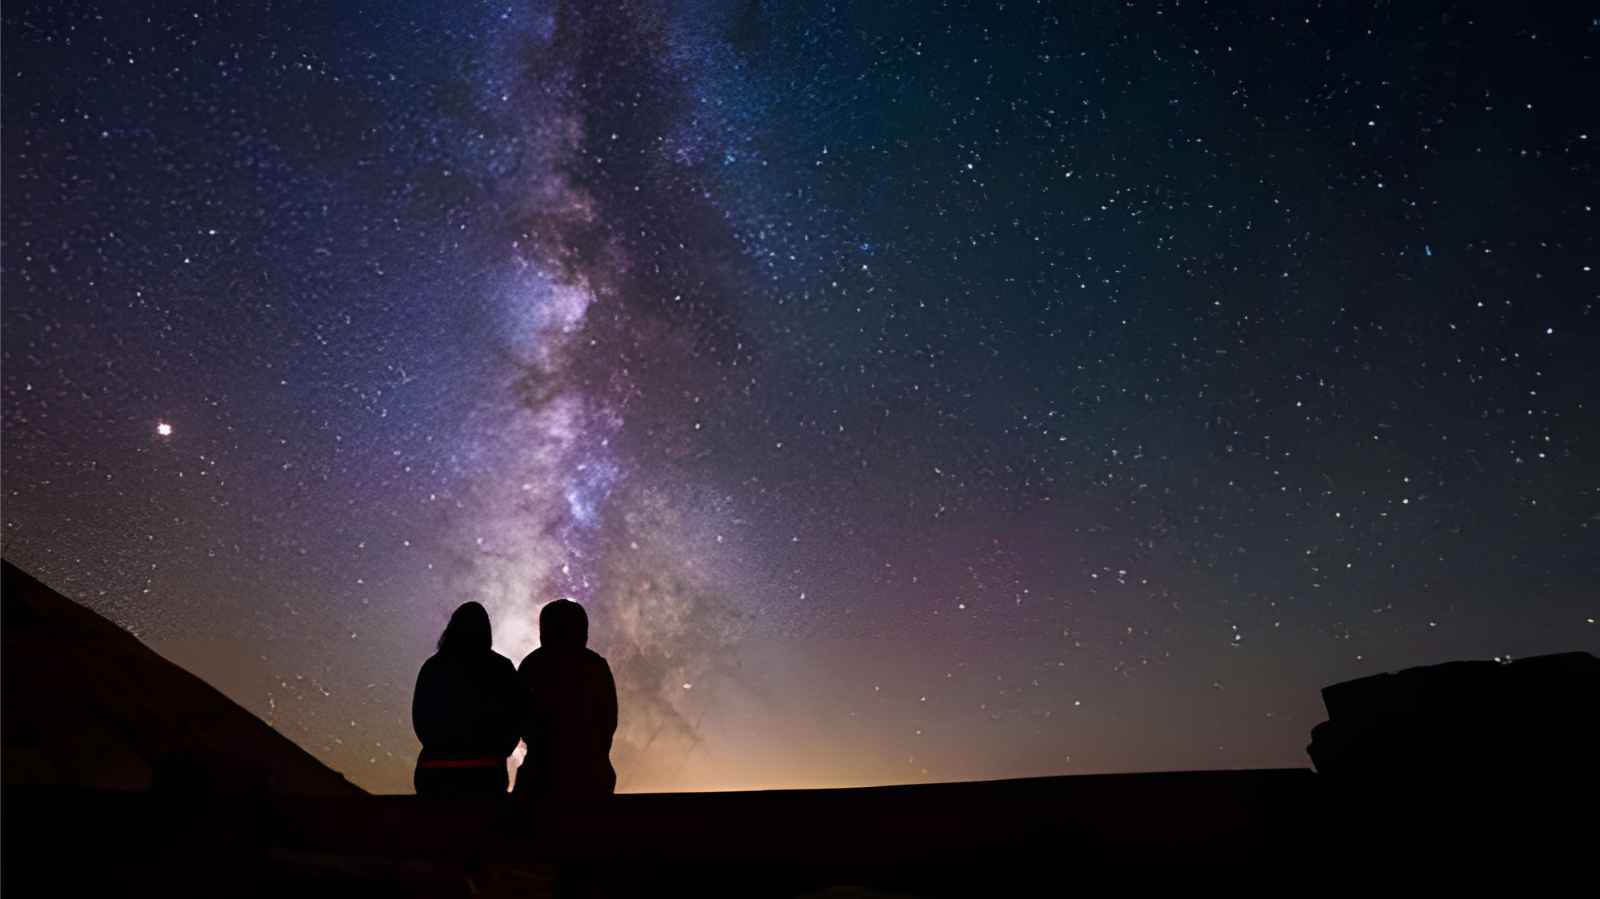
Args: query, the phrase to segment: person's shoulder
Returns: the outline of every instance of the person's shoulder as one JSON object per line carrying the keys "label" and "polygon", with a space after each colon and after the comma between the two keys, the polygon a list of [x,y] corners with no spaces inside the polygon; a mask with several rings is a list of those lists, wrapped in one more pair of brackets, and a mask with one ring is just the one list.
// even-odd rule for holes
{"label": "person's shoulder", "polygon": [[500,653],[491,651],[488,667],[494,672],[496,676],[512,675],[516,674],[516,667],[510,658]]}
{"label": "person's shoulder", "polygon": [[605,657],[592,649],[585,647],[583,657],[586,663],[592,667],[609,669],[609,664]]}
{"label": "person's shoulder", "polygon": [[435,653],[427,658],[418,671],[417,680],[419,687],[426,684],[430,690],[442,680],[448,681],[449,677],[447,670],[450,661],[440,653]]}

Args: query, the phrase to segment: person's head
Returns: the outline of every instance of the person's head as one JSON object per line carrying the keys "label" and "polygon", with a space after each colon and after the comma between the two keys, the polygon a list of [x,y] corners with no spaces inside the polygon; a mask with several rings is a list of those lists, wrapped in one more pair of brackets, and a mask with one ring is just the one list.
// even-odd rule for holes
{"label": "person's head", "polygon": [[458,607],[452,615],[446,628],[439,639],[438,648],[441,653],[474,653],[490,651],[492,644],[491,625],[487,610],[477,601],[469,601]]}
{"label": "person's head", "polygon": [[587,644],[588,624],[586,612],[580,604],[570,599],[558,599],[544,606],[540,614],[540,641],[542,646],[556,648],[583,648]]}

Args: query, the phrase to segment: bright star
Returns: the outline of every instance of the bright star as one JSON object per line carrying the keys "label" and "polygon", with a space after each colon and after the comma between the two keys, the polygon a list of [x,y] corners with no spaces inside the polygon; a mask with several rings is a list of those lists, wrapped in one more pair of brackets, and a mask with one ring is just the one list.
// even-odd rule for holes
{"label": "bright star", "polygon": [[168,437],[172,435],[173,431],[173,426],[166,422],[158,422],[156,426],[156,431],[159,436]]}

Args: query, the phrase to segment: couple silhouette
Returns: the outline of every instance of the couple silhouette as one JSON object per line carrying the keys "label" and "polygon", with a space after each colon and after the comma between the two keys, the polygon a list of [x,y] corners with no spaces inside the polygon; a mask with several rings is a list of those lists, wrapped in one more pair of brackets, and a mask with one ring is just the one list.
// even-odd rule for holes
{"label": "couple silhouette", "polygon": [[506,794],[510,782],[507,761],[521,739],[528,748],[516,778],[514,796],[548,800],[579,801],[611,795],[617,778],[608,757],[618,718],[615,682],[606,659],[587,648],[588,618],[581,604],[563,598],[546,605],[540,613],[540,647],[527,655],[518,667],[493,650],[489,615],[481,604],[469,601],[456,609],[438,643],[438,651],[423,664],[418,676],[412,708],[413,726],[422,747],[413,780],[417,795],[438,797]]}

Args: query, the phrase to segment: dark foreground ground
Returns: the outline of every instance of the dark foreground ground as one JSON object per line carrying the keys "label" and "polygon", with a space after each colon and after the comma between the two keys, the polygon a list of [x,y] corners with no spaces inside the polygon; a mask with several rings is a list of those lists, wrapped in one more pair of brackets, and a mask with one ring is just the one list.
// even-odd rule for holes
{"label": "dark foreground ground", "polygon": [[798,895],[850,885],[890,894],[961,895],[1110,864],[1177,864],[1292,857],[1305,842],[1307,805],[1318,784],[1309,771],[1288,770],[1058,778],[985,783],[850,790],[619,796],[583,813],[531,809],[519,802],[441,801],[402,796],[329,799],[248,796],[163,799],[152,793],[68,792],[55,789],[10,789],[4,796],[5,890],[28,883],[60,896],[103,883],[115,894],[137,883],[157,893],[228,891],[280,896],[303,888],[396,895],[534,895],[594,892],[603,895],[699,894]]}
{"label": "dark foreground ground", "polygon": [[162,797],[158,794],[13,787],[4,792],[3,888],[6,895],[675,896],[922,896],[1055,895],[1106,880],[1191,887],[1194,879],[1302,892],[1337,882],[1377,886],[1397,864],[1437,885],[1462,882],[1481,869],[1511,870],[1523,884],[1592,865],[1597,850],[1593,785],[1568,791],[1505,789],[1489,804],[1480,789],[1414,792],[1393,784],[1382,793],[1329,787],[1330,781],[1304,769],[1069,777],[984,783],[821,791],[621,796],[583,813],[529,809],[515,802],[439,802],[404,796],[324,799],[259,796]]}

